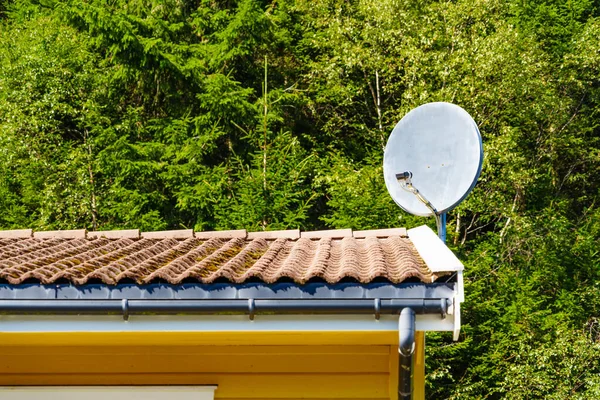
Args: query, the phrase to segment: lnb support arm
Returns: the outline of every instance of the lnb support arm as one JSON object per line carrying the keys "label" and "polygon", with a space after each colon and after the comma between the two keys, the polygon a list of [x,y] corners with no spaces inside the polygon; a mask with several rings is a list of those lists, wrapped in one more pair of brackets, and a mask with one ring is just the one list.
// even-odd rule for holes
{"label": "lnb support arm", "polygon": [[436,223],[438,234],[441,240],[445,242],[446,236],[446,213],[439,213],[433,204],[413,185],[412,180],[413,174],[409,170],[404,172],[395,174],[397,180],[400,184],[403,189],[410,192],[418,198],[433,214],[436,220]]}

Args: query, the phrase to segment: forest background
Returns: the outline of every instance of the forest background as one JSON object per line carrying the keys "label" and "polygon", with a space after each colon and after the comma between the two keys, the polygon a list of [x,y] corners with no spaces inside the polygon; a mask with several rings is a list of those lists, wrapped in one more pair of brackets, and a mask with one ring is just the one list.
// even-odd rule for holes
{"label": "forest background", "polygon": [[299,229],[413,227],[429,221],[403,214],[387,194],[382,177],[382,149],[395,123],[411,108],[430,101],[450,101],[463,107],[475,118],[483,137],[485,158],[479,183],[469,198],[449,215],[449,244],[466,265],[466,298],[460,342],[453,342],[448,334],[427,334],[427,391],[429,399],[503,398],[600,399],[600,6],[594,0],[466,0],[444,1],[414,0],[228,0],[87,0],[1,0],[0,5],[0,228],[67,229],[71,228],[106,229]]}

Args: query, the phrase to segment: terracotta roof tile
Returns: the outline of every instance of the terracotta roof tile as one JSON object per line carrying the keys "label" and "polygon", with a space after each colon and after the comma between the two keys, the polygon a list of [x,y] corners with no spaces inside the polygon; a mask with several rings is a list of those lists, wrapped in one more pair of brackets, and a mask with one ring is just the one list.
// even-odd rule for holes
{"label": "terracotta roof tile", "polygon": [[31,229],[22,229],[18,230],[12,230],[0,231],[0,238],[28,238],[33,236],[33,230]]}
{"label": "terracotta roof tile", "polygon": [[119,230],[103,231],[87,232],[87,238],[100,238],[104,237],[110,239],[124,238],[139,239],[140,237],[140,229],[134,229],[130,230]]}
{"label": "terracotta roof tile", "polygon": [[253,279],[270,283],[286,278],[301,284],[316,278],[334,284],[345,278],[367,283],[377,279],[398,283],[410,278],[432,283],[437,277],[426,266],[403,229],[354,232],[348,229],[302,233],[296,230],[286,231],[248,233],[244,230],[216,232],[171,231],[139,234],[139,231],[118,231],[92,232],[82,237],[84,230],[45,232],[9,234],[0,234],[0,280],[16,285],[30,279],[47,285],[62,279],[77,284],[84,284],[91,280],[97,280],[114,285],[122,280],[133,280],[141,284],[161,280],[174,284],[187,280],[211,283],[223,279],[237,284]]}
{"label": "terracotta roof tile", "polygon": [[249,239],[261,238],[268,239],[286,238],[291,239],[296,239],[300,238],[300,229],[294,230],[286,230],[272,231],[252,232],[248,232],[247,237]]}
{"label": "terracotta roof tile", "polygon": [[160,231],[152,232],[142,232],[141,237],[149,239],[163,239],[168,238],[179,239],[183,239],[187,238],[194,237],[194,231],[191,229],[187,229],[183,230]]}
{"label": "terracotta roof tile", "polygon": [[198,232],[195,233],[195,237],[202,239],[208,239],[217,237],[220,238],[246,238],[248,232],[244,229],[239,230],[232,230],[220,231]]}
{"label": "terracotta roof tile", "polygon": [[49,238],[60,238],[69,239],[86,238],[86,229],[79,229],[77,230],[70,230],[48,231],[34,232],[33,235],[36,238],[42,239]]}
{"label": "terracotta roof tile", "polygon": [[381,237],[396,236],[407,237],[407,232],[406,228],[391,228],[389,229],[366,230],[360,231],[353,231],[351,236],[358,238],[363,238],[372,236]]}
{"label": "terracotta roof tile", "polygon": [[335,230],[314,231],[306,232],[301,232],[300,236],[304,238],[335,238],[352,237],[352,229],[337,229]]}

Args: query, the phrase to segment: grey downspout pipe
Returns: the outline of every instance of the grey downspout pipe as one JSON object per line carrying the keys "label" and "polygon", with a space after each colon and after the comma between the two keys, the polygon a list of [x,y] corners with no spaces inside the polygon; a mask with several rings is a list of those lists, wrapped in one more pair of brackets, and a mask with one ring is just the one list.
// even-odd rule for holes
{"label": "grey downspout pipe", "polygon": [[412,366],[413,360],[413,356],[415,349],[415,313],[412,309],[407,307],[402,309],[399,319],[399,377],[398,398],[408,400],[412,398],[412,385],[413,371]]}

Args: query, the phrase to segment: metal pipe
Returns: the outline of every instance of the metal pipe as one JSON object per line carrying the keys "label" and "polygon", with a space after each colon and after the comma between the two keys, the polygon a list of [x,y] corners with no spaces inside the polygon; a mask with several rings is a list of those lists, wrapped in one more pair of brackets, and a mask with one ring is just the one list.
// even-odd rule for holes
{"label": "metal pipe", "polygon": [[413,313],[424,314],[439,314],[443,318],[446,314],[451,303],[451,299],[382,299],[375,301],[371,299],[314,299],[278,300],[256,299],[217,300],[213,299],[195,300],[133,300],[127,299],[91,300],[0,300],[0,314],[37,315],[69,314],[74,315],[122,315],[125,319],[135,315],[176,314],[245,314],[251,316],[262,314],[372,314],[376,316],[381,314],[396,315],[406,308],[410,308]]}
{"label": "metal pipe", "polygon": [[446,242],[447,226],[447,215],[446,213],[442,213],[440,214],[439,215],[439,222],[436,218],[438,232],[438,236],[444,243]]}
{"label": "metal pipe", "polygon": [[413,356],[415,348],[415,312],[410,308],[403,308],[400,314],[399,321],[399,348],[398,348],[400,356],[399,363],[399,378],[398,395],[399,399],[404,399],[409,400],[412,396],[412,385],[413,371],[412,367],[413,361]]}

